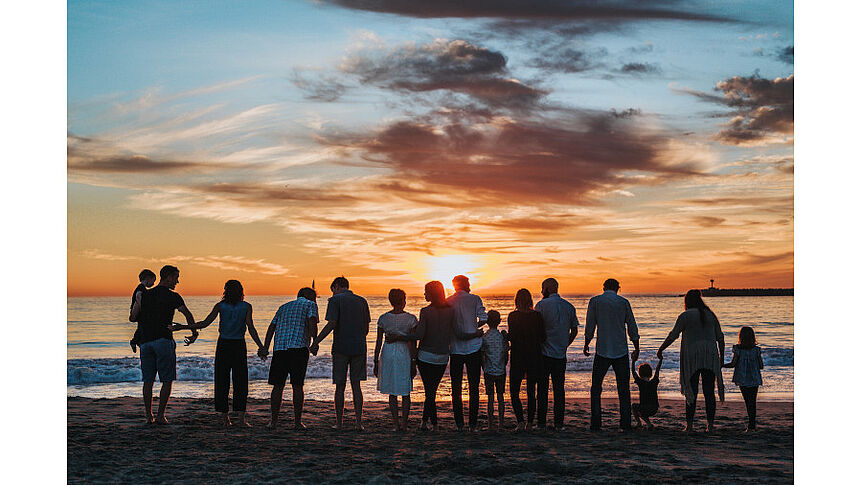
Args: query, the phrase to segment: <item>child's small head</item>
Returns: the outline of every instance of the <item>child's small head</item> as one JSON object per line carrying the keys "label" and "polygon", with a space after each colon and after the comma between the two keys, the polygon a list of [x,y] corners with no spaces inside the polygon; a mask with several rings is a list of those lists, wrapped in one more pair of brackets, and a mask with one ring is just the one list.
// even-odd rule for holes
{"label": "child's small head", "polygon": [[154,272],[148,269],[143,269],[139,274],[139,281],[147,287],[150,287],[154,285],[156,280],[156,276]]}
{"label": "child's small head", "polygon": [[648,363],[642,363],[638,368],[638,374],[643,380],[648,380],[652,377],[653,371],[651,367]]}
{"label": "child's small head", "polygon": [[487,314],[488,318],[487,322],[490,328],[497,328],[501,321],[501,317],[499,312],[494,310],[490,310]]}
{"label": "child's small head", "polygon": [[388,297],[390,303],[395,310],[402,310],[406,305],[406,294],[403,290],[396,288],[390,290]]}
{"label": "child's small head", "polygon": [[742,348],[747,349],[755,347],[757,344],[755,333],[752,327],[744,326],[739,330],[738,345]]}

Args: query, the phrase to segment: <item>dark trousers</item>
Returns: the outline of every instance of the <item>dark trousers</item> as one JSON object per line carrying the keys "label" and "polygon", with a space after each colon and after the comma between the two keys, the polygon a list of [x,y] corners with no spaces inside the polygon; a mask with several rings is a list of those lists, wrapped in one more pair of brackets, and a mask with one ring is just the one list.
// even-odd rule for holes
{"label": "dark trousers", "polygon": [[601,400],[602,384],[608,370],[612,366],[615,373],[620,413],[620,428],[626,430],[631,428],[631,404],[629,374],[629,358],[627,354],[619,358],[611,359],[595,354],[592,372],[592,380],[590,392],[591,398],[591,430],[601,430],[602,420]]}
{"label": "dark trousers", "polygon": [[690,402],[686,399],[686,419],[688,423],[693,422],[696,406],[696,400],[698,392],[698,382],[702,377],[703,387],[703,391],[706,408],[707,419],[708,423],[713,423],[716,410],[715,385],[715,375],[711,370],[705,369],[698,369],[692,376],[690,382],[693,392],[693,400]]}
{"label": "dark trousers", "polygon": [[452,400],[453,412],[456,426],[461,429],[464,424],[462,400],[462,389],[463,369],[466,365],[468,382],[469,400],[469,425],[472,429],[477,426],[478,418],[480,392],[479,390],[482,358],[480,350],[467,355],[451,354],[450,359],[450,374],[452,385]]}
{"label": "dark trousers", "polygon": [[246,340],[230,340],[218,338],[214,367],[214,394],[215,408],[217,412],[228,412],[228,398],[231,376],[233,383],[233,410],[239,412],[246,411],[248,391],[248,377]]}
{"label": "dark trousers", "polygon": [[549,377],[553,386],[554,404],[554,421],[555,427],[562,427],[564,422],[565,400],[565,392],[564,387],[566,363],[566,359],[557,359],[542,355],[542,366],[537,385],[537,423],[539,427],[545,427],[547,418],[548,407]]}
{"label": "dark trousers", "polygon": [[524,422],[524,416],[522,403],[520,397],[521,385],[526,376],[527,406],[527,422],[533,424],[536,411],[537,395],[537,381],[533,372],[528,373],[524,370],[513,366],[510,369],[510,398],[513,410],[517,420],[520,424]]}
{"label": "dark trousers", "polygon": [[432,425],[437,425],[437,416],[436,395],[438,387],[446,370],[446,364],[431,364],[419,360],[417,364],[418,369],[423,385],[425,394],[425,398],[422,419],[424,423],[430,420]]}
{"label": "dark trousers", "polygon": [[752,428],[756,427],[756,401],[758,389],[759,386],[746,387],[740,386],[740,390],[744,398],[748,416],[748,427]]}

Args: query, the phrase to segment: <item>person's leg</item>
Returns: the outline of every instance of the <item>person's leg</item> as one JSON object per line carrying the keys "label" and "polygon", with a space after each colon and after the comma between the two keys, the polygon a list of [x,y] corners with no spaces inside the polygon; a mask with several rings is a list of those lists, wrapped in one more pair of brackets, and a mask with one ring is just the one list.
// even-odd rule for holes
{"label": "person's leg", "polygon": [[155,419],[152,412],[152,404],[153,388],[154,384],[153,380],[148,382],[143,382],[142,391],[143,399],[145,410],[146,422],[149,424],[155,423]]}
{"label": "person's leg", "polygon": [[503,430],[504,426],[505,408],[504,396],[505,380],[505,374],[498,378],[495,384],[496,391],[498,403],[499,419],[499,429]]}
{"label": "person's leg", "polygon": [[306,429],[302,421],[302,416],[304,404],[304,385],[309,357],[309,352],[307,348],[291,350],[292,356],[290,370],[290,380],[293,392],[294,428],[298,430]]}
{"label": "person's leg", "polygon": [[239,423],[243,426],[250,426],[246,414],[248,391],[248,373],[247,350],[246,343],[243,339],[236,347],[233,353],[232,363],[231,367],[233,388],[233,410],[238,413]]}
{"label": "person's leg", "polygon": [[[284,383],[280,385],[274,385],[271,394],[271,419],[268,426],[272,429],[277,429],[278,425],[280,411],[283,397]],[[295,400],[295,393],[294,398]]]}
{"label": "person's leg", "polygon": [[748,416],[748,430],[752,431],[756,430],[756,400],[759,386],[754,386],[747,388],[747,392],[742,393],[745,397]]}
{"label": "person's leg", "polygon": [[341,429],[343,425],[343,418],[345,395],[346,385],[346,381],[336,383],[334,401],[335,410],[336,414],[336,422],[335,429]]}
{"label": "person's leg", "polygon": [[433,366],[430,384],[431,382],[432,395],[430,421],[436,431],[438,424],[438,420],[436,400],[437,391],[444,375],[447,365],[445,364]]}
{"label": "person's leg", "polygon": [[430,386],[431,374],[430,364],[426,363],[421,360],[417,362],[417,369],[423,384],[424,398],[421,429],[426,430],[430,417],[431,401],[432,399]]}
{"label": "person's leg", "polygon": [[172,381],[161,382],[161,387],[159,397],[159,401],[158,412],[156,418],[156,424],[167,424],[168,422],[165,416],[166,408],[170,398],[172,387]]}
{"label": "person's leg", "polygon": [[231,424],[228,415],[228,397],[230,385],[230,374],[231,370],[226,341],[219,339],[217,342],[214,364],[214,398],[215,410],[219,415],[222,425],[227,426]]}
{"label": "person's leg", "polygon": [[708,426],[708,431],[712,431],[714,425],[714,421],[716,410],[715,383],[715,374],[710,370],[704,369],[702,372],[703,388]]}
{"label": "person's leg", "polygon": [[398,412],[398,397],[395,395],[389,395],[388,399],[389,405],[390,413],[392,417],[394,426],[394,431],[400,431],[400,424]]}
{"label": "person's leg", "polygon": [[537,380],[528,373],[526,380],[527,400],[527,425],[526,427],[528,430],[532,428],[536,411],[537,403]]}
{"label": "person's leg", "polygon": [[590,394],[591,400],[591,419],[590,430],[597,431],[601,429],[602,423],[601,397],[603,380],[611,364],[611,360],[595,354],[592,371]]}
{"label": "person's leg", "polygon": [[[363,406],[363,397],[360,380],[356,379],[357,380],[351,380],[351,385],[353,396],[353,400],[355,415],[356,430],[364,431],[362,420]],[[343,402],[343,395],[342,400]]]}
{"label": "person's leg", "polygon": [[409,414],[411,406],[411,402],[410,395],[402,396],[402,430],[407,431],[409,422]]}
{"label": "person's leg", "polygon": [[690,402],[687,398],[686,401],[686,426],[685,431],[689,432],[693,431],[693,421],[696,408],[696,402],[701,370],[698,370],[691,376],[690,383],[692,390],[692,398]]}
{"label": "person's leg", "polygon": [[553,359],[551,377],[553,387],[554,401],[554,424],[556,429],[561,430],[564,428],[565,399],[565,387],[564,389],[566,359]]}
{"label": "person's leg", "polygon": [[482,366],[482,356],[480,350],[469,355],[466,363],[469,394],[469,426],[471,430],[476,430],[478,423],[478,417],[480,402],[480,390]]}
{"label": "person's leg", "polygon": [[520,391],[522,382],[524,378],[524,374],[523,369],[519,369],[515,367],[510,367],[510,380],[509,385],[511,405],[518,424],[518,429],[522,431],[525,420],[524,421],[523,406],[520,397]]}
{"label": "person's leg", "polygon": [[463,378],[464,356],[459,354],[451,354],[450,359],[451,398],[452,404],[454,421],[458,430],[462,430],[464,425],[462,398],[462,384]]}
{"label": "person's leg", "polygon": [[336,420],[335,429],[341,429],[343,425],[344,397],[347,382],[348,362],[348,356],[338,353],[332,353],[332,375],[335,386],[334,404],[336,415]]}
{"label": "person's leg", "polygon": [[620,428],[624,430],[631,429],[631,405],[630,382],[630,373],[629,358],[626,354],[625,356],[612,360],[612,363],[615,375],[618,395],[619,399],[620,423]]}
{"label": "person's leg", "polygon": [[635,427],[641,427],[640,407],[639,403],[632,403],[631,406],[631,411],[632,415],[635,419]]}
{"label": "person's leg", "polygon": [[494,415],[494,401],[495,389],[494,382],[491,376],[484,374],[485,386],[485,390],[487,398],[487,404],[488,426],[489,430],[493,430],[495,426]]}
{"label": "person's leg", "polygon": [[549,378],[551,373],[550,359],[543,355],[541,357],[540,372],[537,384],[537,424],[539,428],[545,428],[548,408],[548,395],[550,382]]}
{"label": "person's leg", "polygon": [[304,402],[304,391],[303,384],[292,384],[292,399],[294,415],[294,429],[306,429],[302,421],[302,417]]}

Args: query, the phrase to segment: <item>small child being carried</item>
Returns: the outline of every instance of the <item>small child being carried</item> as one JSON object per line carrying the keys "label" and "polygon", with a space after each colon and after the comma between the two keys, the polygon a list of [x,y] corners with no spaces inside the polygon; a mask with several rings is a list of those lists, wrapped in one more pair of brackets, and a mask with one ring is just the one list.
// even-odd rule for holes
{"label": "small child being carried", "polygon": [[657,390],[659,382],[659,374],[662,364],[662,360],[660,357],[654,375],[651,366],[647,363],[641,364],[635,371],[635,366],[636,362],[632,361],[632,374],[639,391],[640,402],[631,405],[632,413],[636,420],[636,426],[641,426],[642,419],[651,431],[654,427],[649,418],[655,415],[658,410],[658,401]]}
{"label": "small child being carried", "polygon": [[[139,274],[139,284],[133,291],[130,309],[130,313],[139,293],[141,294],[156,283],[156,275],[150,269],[144,269]],[[140,322],[138,325],[133,337],[129,342],[133,352],[136,352],[140,337]]]}
{"label": "small child being carried", "polygon": [[[504,392],[506,377],[506,365],[508,361],[509,342],[505,331],[501,333],[497,328],[501,321],[499,312],[492,310],[487,312],[489,329],[482,337],[483,364],[486,393],[488,397],[488,409],[489,429],[493,431],[498,425],[501,431],[504,426]],[[499,423],[495,423],[494,412],[494,406],[495,394],[497,398],[499,409]]]}

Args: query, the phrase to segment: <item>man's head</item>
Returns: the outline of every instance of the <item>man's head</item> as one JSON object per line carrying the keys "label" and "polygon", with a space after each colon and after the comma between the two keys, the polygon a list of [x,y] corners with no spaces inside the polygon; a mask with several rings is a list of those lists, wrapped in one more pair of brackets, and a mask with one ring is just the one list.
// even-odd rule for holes
{"label": "man's head", "polygon": [[555,278],[546,278],[542,283],[541,293],[545,298],[554,293],[558,293],[559,289],[559,284]]}
{"label": "man's head", "polygon": [[605,281],[603,285],[603,288],[605,291],[610,290],[616,292],[618,292],[620,288],[620,284],[616,279],[610,278]]}
{"label": "man's head", "polygon": [[139,281],[147,287],[150,287],[154,285],[156,280],[156,277],[155,273],[148,269],[143,269],[139,274]]}
{"label": "man's head", "polygon": [[180,270],[176,267],[171,265],[166,265],[161,268],[160,273],[160,285],[168,287],[171,289],[174,289],[178,283]]}
{"label": "man's head", "polygon": [[340,276],[335,278],[330,286],[330,288],[333,294],[336,294],[349,289],[349,282],[344,276]]}
{"label": "man's head", "polygon": [[642,363],[638,368],[638,374],[641,378],[645,380],[649,380],[652,376],[653,372],[651,366],[647,363]]}
{"label": "man's head", "polygon": [[299,291],[297,295],[298,298],[301,297],[311,301],[316,301],[317,295],[315,290],[311,288],[307,287],[302,287]]}
{"label": "man's head", "polygon": [[487,312],[488,322],[489,328],[497,328],[501,321],[501,317],[499,312],[495,310],[491,310]]}
{"label": "man's head", "polygon": [[470,283],[468,277],[461,275],[456,275],[452,281],[454,290],[463,290],[469,292],[470,290]]}
{"label": "man's head", "polygon": [[403,290],[395,288],[390,290],[388,297],[390,303],[394,309],[399,310],[403,310],[406,304],[406,294]]}

